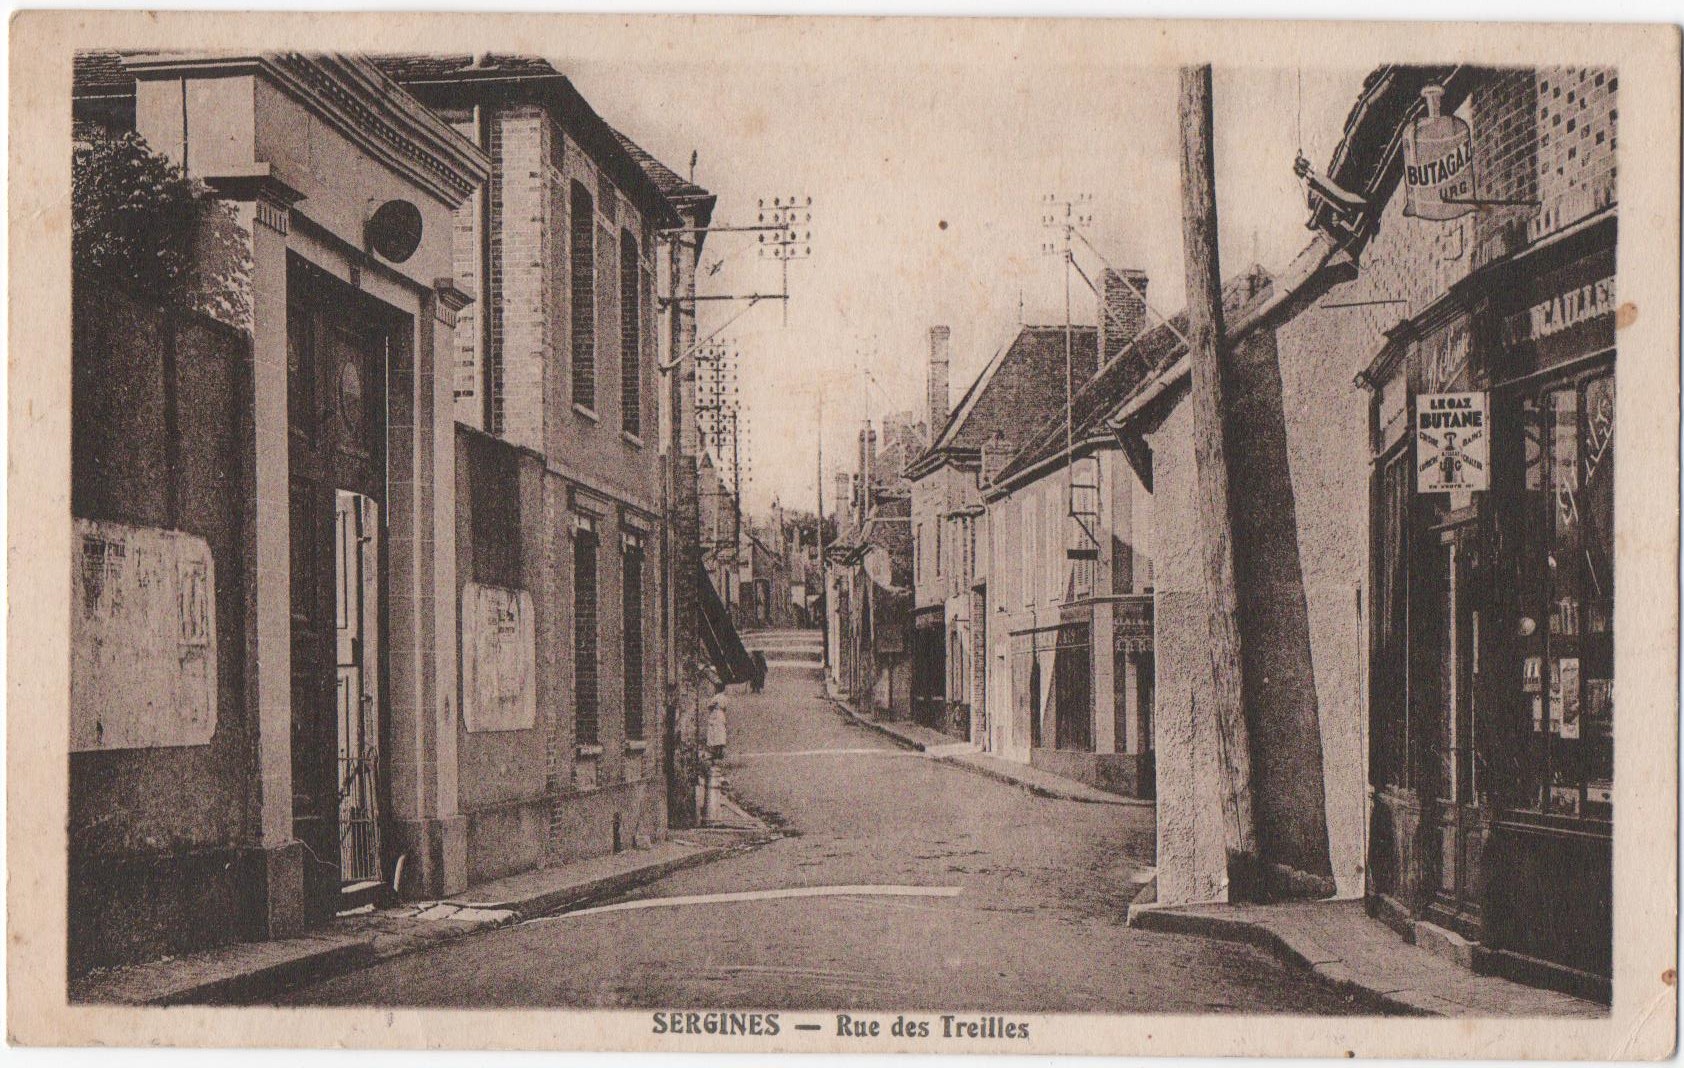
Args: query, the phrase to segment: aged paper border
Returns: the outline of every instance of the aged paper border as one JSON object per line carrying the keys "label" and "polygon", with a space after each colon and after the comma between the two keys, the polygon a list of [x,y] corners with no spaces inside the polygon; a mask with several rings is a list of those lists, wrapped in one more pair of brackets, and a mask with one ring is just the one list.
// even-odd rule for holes
{"label": "aged paper border", "polygon": [[[1679,450],[1679,31],[1672,26],[1202,22],[1087,20],[419,14],[24,12],[11,22],[11,291],[8,695],[9,1039],[29,1045],[309,1046],[631,1050],[680,1052],[1015,1053],[1531,1058],[1651,1058],[1668,1056],[1676,1037]],[[126,1008],[67,1006],[65,992],[69,514],[69,89],[72,52],[92,46],[195,49],[491,50],[641,56],[664,50],[701,54],[727,40],[739,56],[775,48],[785,62],[835,63],[837,56],[882,46],[966,54],[986,63],[1008,55],[1135,65],[1205,61],[1243,67],[1454,61],[1617,65],[1622,79],[1618,293],[1639,310],[1620,340],[1616,541],[1625,592],[1616,609],[1623,719],[1616,754],[1615,973],[1613,1010],[1606,1020],[1453,1020],[1215,1016],[1032,1015],[1033,1041],[852,1039],[786,1031],[772,1039],[653,1036],[647,1011]]]}

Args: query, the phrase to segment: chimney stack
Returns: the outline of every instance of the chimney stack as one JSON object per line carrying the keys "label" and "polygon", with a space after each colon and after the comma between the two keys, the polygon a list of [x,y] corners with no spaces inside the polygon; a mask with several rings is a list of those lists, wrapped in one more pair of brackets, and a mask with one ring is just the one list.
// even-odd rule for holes
{"label": "chimney stack", "polygon": [[868,418],[859,432],[859,464],[856,500],[856,515],[861,521],[869,511],[873,486],[879,480],[876,469],[877,451],[877,432]]}
{"label": "chimney stack", "polygon": [[1149,277],[1142,271],[1127,268],[1120,272],[1107,268],[1102,272],[1098,330],[1099,360],[1101,367],[1108,365],[1145,329],[1147,312],[1145,298]]}
{"label": "chimney stack", "polygon": [[949,411],[950,327],[943,325],[931,327],[929,334],[930,346],[928,377],[928,417],[930,442],[932,445],[944,428]]}
{"label": "chimney stack", "polygon": [[848,529],[851,524],[849,515],[852,495],[852,475],[848,472],[838,471],[833,474],[834,519],[839,533]]}

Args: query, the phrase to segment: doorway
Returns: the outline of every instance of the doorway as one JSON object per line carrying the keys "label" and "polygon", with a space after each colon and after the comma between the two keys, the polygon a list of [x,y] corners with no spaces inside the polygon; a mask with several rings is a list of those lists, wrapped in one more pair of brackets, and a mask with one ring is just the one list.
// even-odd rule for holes
{"label": "doorway", "polygon": [[343,906],[347,887],[367,891],[384,880],[381,815],[387,799],[381,759],[387,686],[386,521],[387,375],[408,332],[408,319],[295,256],[288,269],[288,406],[290,482],[293,836],[305,846],[305,909],[312,922],[329,918]]}
{"label": "doorway", "polygon": [[1477,526],[1468,522],[1440,530],[1432,559],[1435,611],[1431,634],[1437,670],[1431,712],[1431,735],[1436,744],[1438,777],[1436,798],[1429,807],[1429,857],[1436,861],[1437,877],[1429,910],[1437,921],[1470,937],[1478,937],[1481,908],[1479,878],[1480,813],[1476,731],[1478,726],[1477,691],[1480,615],[1476,605],[1474,578],[1478,567]]}
{"label": "doorway", "polygon": [[348,884],[382,881],[377,773],[379,768],[379,529],[378,504],[368,495],[341,490],[336,493],[335,534],[335,609],[339,827],[341,882]]}

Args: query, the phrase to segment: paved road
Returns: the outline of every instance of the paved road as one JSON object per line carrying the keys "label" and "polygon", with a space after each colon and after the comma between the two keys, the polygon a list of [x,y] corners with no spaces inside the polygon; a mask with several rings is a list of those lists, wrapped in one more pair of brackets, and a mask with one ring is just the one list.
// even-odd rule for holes
{"label": "paved road", "polygon": [[1129,930],[1122,921],[1137,886],[1130,878],[1150,864],[1154,835],[1150,809],[1050,800],[895,747],[885,738],[851,723],[819,695],[817,678],[806,672],[774,671],[763,695],[732,697],[729,789],[747,805],[782,822],[791,835],[755,850],[646,885],[623,900],[855,885],[921,888],[922,896],[812,896],[666,906],[547,919],[486,933],[297,991],[290,1003],[437,1006],[548,1006],[825,1009],[1342,1013],[1356,1011],[1343,997],[1256,950],[1202,939]]}

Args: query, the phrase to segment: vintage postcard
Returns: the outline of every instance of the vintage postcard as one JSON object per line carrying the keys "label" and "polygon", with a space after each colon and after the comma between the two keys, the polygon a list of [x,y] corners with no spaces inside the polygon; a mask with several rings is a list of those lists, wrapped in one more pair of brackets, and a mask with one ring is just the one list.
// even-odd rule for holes
{"label": "vintage postcard", "polygon": [[667,16],[26,13],[12,21],[8,1034],[19,1044],[369,1046],[697,1051],[1653,1058],[1676,1043],[1680,36],[1676,27]]}

